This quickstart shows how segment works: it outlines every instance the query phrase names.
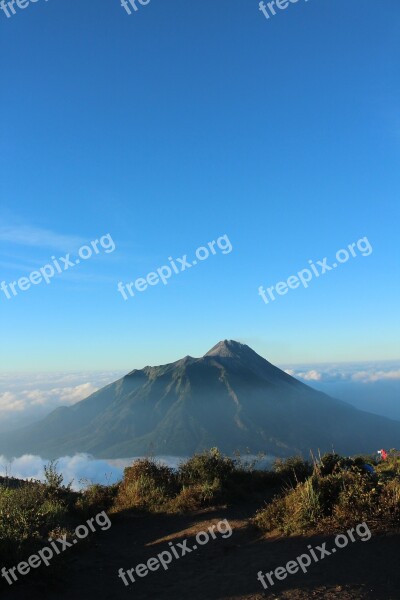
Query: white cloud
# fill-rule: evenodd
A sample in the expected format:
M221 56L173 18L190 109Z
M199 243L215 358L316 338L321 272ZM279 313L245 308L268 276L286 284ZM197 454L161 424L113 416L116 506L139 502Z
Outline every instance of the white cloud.
M322 378L322 374L319 372L315 370L308 370L310 371L303 372L299 372L296 374L292 373L292 376L293 375L307 381L320 381Z
M122 372L109 371L104 373L100 372L33 374L0 374L0 431L4 431L27 425L42 418L59 406L70 406L86 398L99 389L123 376Z
M293 365L289 368L285 368L285 372L292 376L308 382L356 382L365 384L386 381L396 381L400 380L400 366L398 361L393 361L386 363L369 363L363 364L359 363L337 364L329 364L317 365L311 369L301 365Z
M46 407L48 410L63 405L71 405L87 397L99 389L88 382L74 387L55 388L48 390L35 389L33 390L22 390L19 392L6 392L0 393L0 413L10 411L19 411L28 410L33 407L38 406Z
M373 383L379 381L396 380L400 380L400 369L395 370L387 371L374 371L376 372L361 371L357 372L352 375L352 380L364 383Z
M2 412L2 411L7 412L7 411L14 412L18 412L23 411L25 407L25 403L22 399L18 399L13 393L9 392L0 393L0 417Z

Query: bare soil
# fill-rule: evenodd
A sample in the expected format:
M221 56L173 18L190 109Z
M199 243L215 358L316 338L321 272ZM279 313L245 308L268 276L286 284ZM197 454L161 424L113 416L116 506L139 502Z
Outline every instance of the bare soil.
M41 599L78 600L124 600L131 598L138 600L260 600L264 598L287 600L325 599L330 600L366 599L371 600L400 600L400 532L375 535L367 542L357 541L318 562L311 565L308 572L291 575L264 591L257 577L258 571L271 571L306 552L308 543L315 546L327 541L327 548L332 548L334 536L265 537L249 524L248 518L254 514L254 506L246 506L208 511L190 515L179 516L123 514L112 518L112 527L107 531L97 531L87 543L82 542L57 557L49 568L43 567L21 578L21 582L2 590L3 600ZM195 543L194 537L197 533L227 517L234 532L230 538L222 539L221 535L169 565L168 570L160 569L147 575L126 588L118 575L119 568L123 567L125 571L169 548L168 541L176 543L187 539L190 549Z

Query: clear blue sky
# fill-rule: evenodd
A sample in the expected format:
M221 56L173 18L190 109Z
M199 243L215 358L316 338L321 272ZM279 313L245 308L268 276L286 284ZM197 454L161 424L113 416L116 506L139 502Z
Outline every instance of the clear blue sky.
M110 233L116 245L115 252L94 257L45 284L37 285L9 300L0 292L1 370L27 370L131 368L174 360L186 354L200 355L222 338L243 340L275 363L399 359L399 298L400 86L399 1L301 0L267 21L259 11L257 0L154 0L129 17L116 0L40 0L8 19L0 13L1 87L0 281L12 282L44 264L54 255L75 254L80 244ZM354 258L336 270L266 305L257 293L259 285L271 286L306 267L308 259L320 260L366 235L374 248L371 256ZM116 287L118 281L131 282L165 264L168 256L180 257L226 233L234 249L229 255L216 254L195 267L124 302Z

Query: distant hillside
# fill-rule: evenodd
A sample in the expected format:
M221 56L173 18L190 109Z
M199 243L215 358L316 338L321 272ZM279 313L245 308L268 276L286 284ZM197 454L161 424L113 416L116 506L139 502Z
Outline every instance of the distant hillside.
M325 451L334 450L343 454L374 451L383 446L390 447L400 446L400 422L367 413L315 390L293 378L268 362L247 346L234 341L224 341L219 343L201 358L186 357L172 364L135 370L73 406L58 408L43 420L11 434L1 435L0 452L8 456L35 452L46 458L87 451L96 457L116 458L150 454L190 455L197 451L216 446L226 453L248 449L255 454L260 451L277 456L287 456L299 453L308 454L310 449Z

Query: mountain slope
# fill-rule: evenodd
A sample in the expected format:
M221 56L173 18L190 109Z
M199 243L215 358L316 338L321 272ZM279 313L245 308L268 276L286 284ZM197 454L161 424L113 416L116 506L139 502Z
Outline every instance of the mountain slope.
M261 451L278 456L283 456L298 453L308 454L310 449L325 451L333 449L344 454L373 451L383 446L394 447L400 443L400 423L361 411L311 388L278 369L245 345L225 339L200 358L187 357L171 364L135 370L71 407L58 408L42 421L0 439L0 451L8 456L25 453L38 453L46 457L54 457L77 452L88 452L97 457L116 458L147 454L187 455L215 445L227 453L248 449L254 453Z

